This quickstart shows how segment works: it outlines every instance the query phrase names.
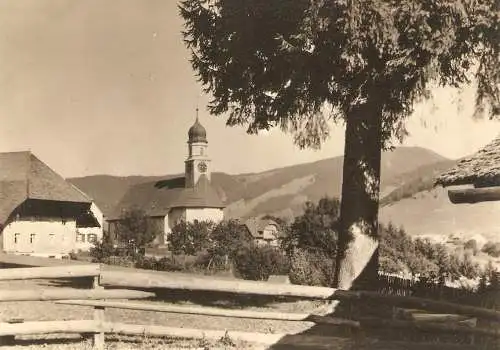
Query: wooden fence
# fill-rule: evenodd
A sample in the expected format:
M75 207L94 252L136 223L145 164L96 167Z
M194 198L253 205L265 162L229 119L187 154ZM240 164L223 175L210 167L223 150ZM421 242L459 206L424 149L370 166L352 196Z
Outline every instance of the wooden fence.
M179 338L218 339L226 335L226 331L206 330L169 327L158 325L143 325L108 322L105 316L105 309L112 308L160 312L269 320L306 321L332 326L341 326L356 330L372 327L384 328L417 329L421 331L470 335L473 343L475 336L483 336L492 339L500 339L500 333L494 328L471 327L460 325L450 326L442 323L364 317L356 319L346 319L314 314L302 313L263 312L244 310L231 310L209 307L186 307L165 303L161 305L144 302L114 301L112 299L146 299L156 296L150 290L184 290L215 293L219 292L243 295L285 297L314 300L333 300L351 302L361 301L414 309L426 310L430 312L452 314L487 320L500 323L500 312L492 310L409 296L391 295L365 291L348 291L322 287L315 287L247 281L216 280L183 275L176 278L162 274L133 271L114 271L102 270L99 265L89 265L0 269L0 281L11 280L71 278L89 278L92 282L92 289L55 288L31 290L0 290L0 302L17 301L40 301L55 302L61 304L87 306L94 308L93 319L64 321L59 320L47 321L12 323L6 322L0 323L0 338L5 342L15 342L15 336L57 333L93 334L94 347L98 349L104 348L106 334L163 336ZM229 331L231 339L238 341L255 342L265 345L290 342L294 343L297 339L287 340L288 334L271 334ZM329 344L329 338L303 334L301 338L311 344Z
M474 291L446 286L432 282L419 281L393 276L379 274L378 279L379 284L378 291L383 294L406 296L417 296L432 299L452 301L456 301L473 296L475 294Z

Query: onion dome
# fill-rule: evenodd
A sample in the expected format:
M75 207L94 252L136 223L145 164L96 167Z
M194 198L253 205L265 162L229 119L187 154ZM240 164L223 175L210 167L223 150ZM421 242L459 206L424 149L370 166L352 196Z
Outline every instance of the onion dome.
M206 133L206 129L202 126L198 119L197 117L195 123L191 127L188 132L189 141L187 142L191 143L202 142L207 143Z

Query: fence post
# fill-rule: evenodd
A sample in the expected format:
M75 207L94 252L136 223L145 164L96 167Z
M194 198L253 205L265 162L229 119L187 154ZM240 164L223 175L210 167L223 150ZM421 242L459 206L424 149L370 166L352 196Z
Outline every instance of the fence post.
M104 327L103 323L105 322L105 308L97 305L94 309L94 318L97 328L98 332L94 333L93 344L94 349L104 350L105 345L105 338ZM96 289L104 289L100 284L100 275L93 278L93 288Z
M8 336L1 336L0 339L0 346L16 345L15 344L15 336L11 335L6 335ZM7 321L7 323L22 323L25 321L22 319L15 319Z

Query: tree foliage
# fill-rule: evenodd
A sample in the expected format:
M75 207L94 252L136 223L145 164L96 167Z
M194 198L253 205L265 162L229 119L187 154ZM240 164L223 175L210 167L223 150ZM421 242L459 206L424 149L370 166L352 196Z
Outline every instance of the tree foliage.
M456 280L463 276L469 278L476 278L481 268L474 262L468 253L463 254L453 253L442 244L432 242L426 239L413 239L401 228L397 228L390 224L386 226L380 225L380 232L381 239L380 250L380 266L383 271L389 273L405 273L417 277L422 277L429 281L440 282L447 280Z
M239 249L252 243L251 236L246 231L242 224L237 220L225 220L220 222L213 230L211 234L211 238L212 244L209 250L212 255L218 257L228 257L229 259L233 259Z
M339 200L329 197L323 197L317 203L309 202L305 202L303 214L296 217L286 230L287 234L282 240L281 244L290 261L290 281L294 284L331 286L333 281L333 275L338 245L337 246L338 238L337 232L339 215Z
M317 286L331 286L333 282L333 272L335 268L335 259L323 252L318 250L313 250L298 248L296 248L290 258L290 270L289 274L290 282L294 284Z
M238 273L242 278L252 280L267 280L271 274L287 272L288 268L288 262L285 255L277 248L265 245L261 246L253 243L241 247L236 253L234 260L235 265Z
M109 238L109 235L105 234L102 240L94 242L92 246L89 251L89 255L92 257L92 261L98 263L104 263L108 261L106 260L116 252L111 241Z
M336 254L338 237L337 236L339 213L339 202L336 198L324 197L317 202L319 203L306 202L304 208L304 213L296 218L289 227L287 234L282 242L283 249L290 254L294 249L299 248L311 251L321 252L333 258Z
M229 112L228 125L247 125L250 133L277 126L285 131L292 132L298 145L318 147L329 135L328 120L339 121L349 118L353 107L368 100L376 101L382 123L382 138L386 143L396 137L400 139L406 134L404 121L412 113L415 103L430 96L430 89L435 85L458 87L475 82L477 89L476 110L482 113L487 105L490 117L500 112L499 32L500 4L495 0L373 0L359 1L337 0L182 0L179 11L185 22L184 40L191 51L192 65L205 88L213 97L209 108L211 113L218 115Z
M482 252L483 252L491 256L496 258L500 257L500 242L487 242L482 248Z
M477 254L479 251L478 245L476 240L475 239L471 239L464 243L464 249L467 250L471 251L473 255L477 255Z
M119 239L123 242L128 243L136 247L144 247L152 242L160 232L152 223L151 221L144 211L133 208L122 213L117 225L117 231Z
M200 252L209 248L211 244L210 235L215 224L211 221L201 221L195 220L192 222L181 221L173 227L171 232L168 236L168 244L173 253L176 254L195 255Z

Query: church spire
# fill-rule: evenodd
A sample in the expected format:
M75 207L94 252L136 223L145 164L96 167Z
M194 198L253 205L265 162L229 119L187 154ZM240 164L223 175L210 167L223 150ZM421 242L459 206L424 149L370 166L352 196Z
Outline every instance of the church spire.
M197 106L196 111L196 118L195 122L188 132L188 139L189 137L188 143L199 143L197 142L207 143L206 133L206 129L203 127L199 121L199 110Z
M195 111L196 120L188 132L188 157L185 162L185 168L186 188L193 188L198 182L202 175L210 181L210 170L209 168L210 160L208 156L208 146L206 130L199 121L199 109L197 105Z

